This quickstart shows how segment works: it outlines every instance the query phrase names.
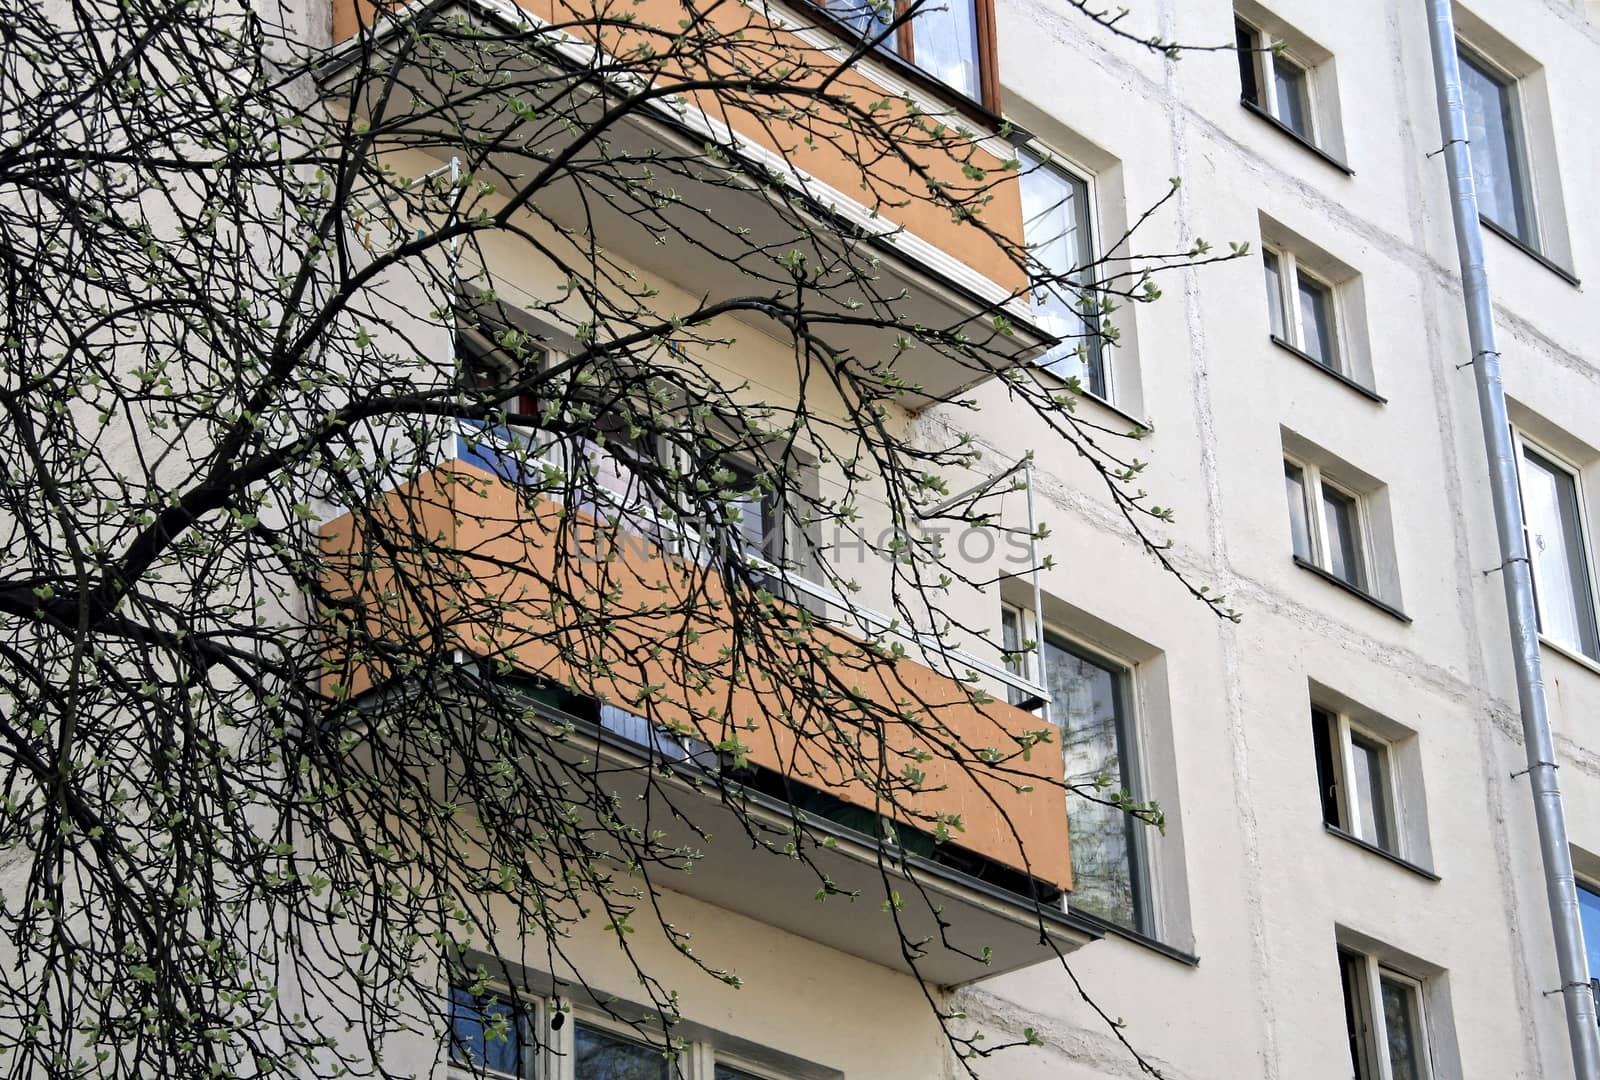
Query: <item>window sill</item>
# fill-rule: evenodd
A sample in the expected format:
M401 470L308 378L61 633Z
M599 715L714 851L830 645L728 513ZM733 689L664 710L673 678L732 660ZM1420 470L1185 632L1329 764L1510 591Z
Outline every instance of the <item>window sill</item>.
M1541 633L1537 636L1541 646L1584 668L1593 673L1600 674L1600 662L1581 653L1568 646L1555 642Z
M1338 827L1324 822L1324 827L1326 832L1380 857L1429 881L1438 882L1442 880L1439 875L1428 869L1384 849Z
M1293 560L1296 565L1373 606L1394 618L1409 625L1413 620L1402 611L1364 590L1340 578L1321 567L1304 559L1298 555L1292 555Z
M1116 937L1147 949L1189 967L1197 967L1200 961L1197 956L1176 948L1146 934L1126 928L1086 912L1072 907L1070 892L1067 896L1069 914L1074 918L1090 925L1109 937Z
M1574 287L1581 286L1581 281L1573 272L1550 259L1524 240L1480 214L1479 221L1484 228L1513 246Z
M1330 166L1347 176L1354 176L1354 171L1347 164L1330 154L1283 123L1260 106L1241 97L1240 103L1247 111L1258 117Z
M1149 421L1141 419L1120 408L1107 399L1085 390L1079 393L1078 397L1112 413L1132 426L1134 433L1141 435L1148 434L1153 431L1153 426Z
M1357 393L1378 404L1387 404L1387 399L1374 391L1344 374L1320 362L1314 357L1276 335L1269 335L1272 343L1316 368L1324 374L1332 378Z
M1109 412L1131 426L1133 434L1142 436L1154 432L1153 422L1143 419L1120 407L1108 399L1085 389L1081 389L1074 396L1077 401L1090 403L1092 407ZM1053 385L1057 385L1064 390L1067 385L1066 381L1047 368L1034 364L1036 374L1049 378Z

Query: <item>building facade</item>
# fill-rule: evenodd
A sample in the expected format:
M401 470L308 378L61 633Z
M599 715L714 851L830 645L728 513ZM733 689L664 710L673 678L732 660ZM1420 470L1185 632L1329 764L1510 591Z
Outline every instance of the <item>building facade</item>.
M936 401L902 419L931 444L964 434L982 451L973 478L1034 458L1031 492L1051 530L1037 597L1024 577L950 597L962 622L1022 643L1037 617L1047 632L1034 658L990 665L996 695L1027 696L1000 674L1046 687L1071 781L1102 774L1165 811L1165 829L1125 828L1121 812L1079 801L1069 805L1071 887L1054 940L1079 983L1135 1049L1170 1078L1558 1078L1572 1075L1517 713L1493 522L1438 131L1425 8L1421 0L1142 2L1126 24L1195 48L1175 60L1121 41L1065 5L1032 0L954 0L896 41L916 69L889 55L862 60L863 79L994 126L1033 168L994 213L1063 265L1124 256L1119 237L1179 179L1182 185L1131 242L1139 254L1247 244L1243 256L1173 272L1159 302L1115 312L1116 346L1027 361L1082 385L1076 415L1112 431L1140 430L1141 486L1172 511L1167 558L1243 614L1237 624L1192 599L1135 539L1095 471L1044 425L1012 409L1001 379L966 388L977 409ZM1563 0L1482 0L1456 6L1479 195L1538 591L1546 681L1576 862L1600 907L1600 632L1600 366L1591 344L1600 313L1583 295L1600 257L1592 183L1600 157L1589 119L1600 90L1600 6ZM694 927L743 985L681 979L685 1075L700 1080L954 1077L961 1072L921 984L850 931L808 933L806 917L724 897L713 884L660 897L673 923ZM1010 1048L972 1063L979 1076L1014 1079L1141 1076L1140 1064L1049 955L1020 944L1003 974L952 968L933 996ZM553 1050L519 1061L517 1043L472 1043L496 1070L557 1080L664 1076L665 1066L535 963L516 974L542 1002L517 1022L539 1025ZM932 220L905 223L902 253L976 288L1016 289L1005 268ZM629 1003L633 973L599 927L571 945L591 986ZM755 338L726 375L785 390L783 345ZM699 273L624 252L661 290L691 296ZM640 955L670 971L680 957L641 934ZM1054 333L1081 316L1041 305L1034 316ZM484 1006L455 1001L469 1043ZM417 1042L418 1074L447 1070ZM958 883L950 892L977 911L989 901Z

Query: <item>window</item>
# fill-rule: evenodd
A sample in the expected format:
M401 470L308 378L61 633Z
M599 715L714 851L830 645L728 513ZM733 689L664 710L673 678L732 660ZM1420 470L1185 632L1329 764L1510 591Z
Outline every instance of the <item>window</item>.
M586 1023L578 1023L575 1027L572 1069L575 1080L670 1080L670 1064L659 1049Z
M1576 884L1576 892L1580 914L1581 926L1586 947L1588 968L1592 985L1600 990L1600 890L1580 879Z
M739 517L735 524L746 554L777 563L785 556L782 513L773 496L764 490L752 465L736 458L726 458L721 465L734 477L723 489L728 493L724 503L725 512Z
M1293 58L1286 50L1286 43L1264 32L1244 19L1235 18L1237 53L1241 79L1241 99L1248 105L1270 117L1304 141L1316 145L1317 139L1313 116L1311 65Z
M1399 808L1390 745L1354 727L1347 715L1318 707L1312 707L1313 742L1324 823L1395 855L1401 855Z
M1316 567L1362 592L1371 592L1370 576L1366 556L1365 529L1360 496L1330 481L1317 466L1285 457L1284 471L1289 508L1293 552L1297 559Z
M1586 542L1586 522L1577 470L1514 431L1526 542L1531 563L1540 633L1552 642L1600 661L1600 634L1597 630L1593 573Z
M1334 287L1304 269L1292 253L1286 250L1263 248L1263 258L1270 330L1273 339L1332 371L1343 373Z
M1427 1080L1431 1075L1423 1001L1423 984L1380 963L1372 956L1341 948L1338 953L1346 1026L1355 1080Z
M572 387L539 386L551 397L542 404L535 393L505 394L506 387L555 362L553 354L534 345L535 335L511 320L524 318L519 313L503 311L498 319L484 320L483 329L462 328L457 337L457 362L464 375L465 391L525 419L511 428L486 422L471 425L478 431L461 441L466 456L522 483L549 485L552 481L525 459L531 455L558 468L569 488L559 492L587 511L621 512L633 527L648 534L639 517L649 503L645 482L638 467L661 461L666 448L660 439L639 429L626 399L594 400ZM562 408L567 419L585 423L587 435L553 436L534 432L546 408Z
M1123 667L1101 659L1047 630L1042 650L1012 657L1011 670L1030 678L1042 655L1044 682L1051 695L1048 718L1061 729L1067 783L1095 793L1068 792L1069 835L1073 878L1069 906L1138 933L1151 933L1141 822L1110 802L1123 793L1133 800L1142 800L1137 774L1129 699L1129 672ZM1002 608L1002 637L1007 653L1018 654L1027 638L1022 610L1008 606Z
M688 1043L677 1057L669 1058L638 1031L601 1014L578 1009L568 1017L541 998L528 996L518 999L523 1007L514 1012L506 1003L510 992L492 990L478 997L459 984L450 990L450 1043L448 1054L455 1078L481 1074L524 1080L684 1080L688 1077L710 1075L716 1080L777 1080L763 1071L758 1073L741 1060L726 1057L716 1042L704 1039ZM796 1061L796 1072L805 1067Z
M452 1063L501 1075L520 1078L532 1076L533 1057L532 1018L525 1001L512 1006L509 993L503 996L490 992L478 996L463 986L451 986L449 1020L450 1026L449 1059Z
M992 0L943 0L928 4L892 32L888 29L898 10L890 0L829 0L825 4L829 11L866 39L883 38L879 47L904 59L940 82L993 111L999 107L994 42L994 18Z
M466 373L470 392L476 395L493 395L502 387L520 380L525 375L538 371L547 362L544 351L526 343L526 335L518 337L500 333L501 341L514 341L510 348L500 342L491 342L484 332L476 329L461 329L457 336L457 362L460 370ZM530 417L539 416L537 397L532 392L503 397L493 402L498 408Z
M1477 53L1458 42L1459 66L1474 180L1481 217L1530 247L1539 247L1531 196L1520 102L1515 80Z
M1024 223L1024 238L1034 260L1033 317L1042 328L1062 340L1036 363L1064 379L1077 378L1084 390L1109 401L1111 392L1103 355L1092 272L1095 261L1092 240L1089 183L1027 152L1019 152L1022 171L1019 181Z

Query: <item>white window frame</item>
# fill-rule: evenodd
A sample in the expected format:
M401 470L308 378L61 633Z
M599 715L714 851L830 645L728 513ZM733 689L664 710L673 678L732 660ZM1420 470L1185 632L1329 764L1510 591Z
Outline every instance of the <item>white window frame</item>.
M1352 721L1348 712L1313 702L1313 723L1323 722L1316 714L1326 714L1332 721L1329 732L1335 757L1333 763L1338 772L1336 779L1336 798L1340 820L1338 827L1359 839L1399 858L1408 859L1404 801L1401 794L1393 742ZM1374 822L1363 821L1359 800L1355 799L1355 742L1357 738L1374 746L1378 752L1384 809L1387 813L1390 836L1386 839L1378 837Z
M549 1075L547 1061L550 1054L550 1014L548 1001L541 996L523 992L518 994L518 1002L525 1008L535 1045L525 1048L521 1071L515 1074L487 1069L482 1070L482 1076L507 1080L545 1080ZM447 989L444 1005L446 1029L443 1056L447 1076L455 1080L476 1080L479 1074L471 1069L457 1064L453 1059L453 1030L451 1026L452 1003L450 993L458 984L454 980ZM504 982L489 982L485 988L485 995L497 997L504 1003L510 1004L510 990Z
M1361 970L1363 1000L1356 1004L1365 1011L1366 1044L1362 1049L1368 1075L1359 1075L1357 1080L1395 1080L1389 1055L1386 1020L1382 1006L1381 982L1385 979L1401 984L1409 990L1415 1007L1414 1021L1420 1045L1418 1049L1424 1073L1423 1080L1429 1080L1434 1074L1431 1039L1429 1033L1424 982L1381 962L1375 957L1362 951L1341 946L1339 951L1357 961ZM1341 967L1340 978L1345 976Z
M1354 582L1338 579L1365 594L1377 596L1373 583L1376 579L1369 511L1365 497L1361 492L1328 478L1320 466L1285 452L1283 461L1301 469L1307 504L1305 508L1312 551L1310 562L1333 577L1328 556L1329 544L1322 491L1324 485L1341 495L1352 500L1359 537L1359 580Z
M1571 538L1581 545L1584 576L1589 587L1590 615L1600 632L1600 575L1597 571L1593 528L1585 495L1582 469L1567 458L1513 426L1511 430L1518 487L1519 506L1522 506L1524 451L1528 448L1548 463L1568 475L1573 482L1576 506L1578 537ZM1538 561L1531 557L1533 539L1524 507L1523 518L1523 535L1525 550L1530 554L1529 567L1535 590L1536 606L1543 604L1540 598L1550 594L1542 581ZM1600 657L1589 656L1582 651L1581 643L1568 643L1555 640L1545 633L1542 625L1548 621L1539 609L1541 642L1565 654L1581 658L1591 664L1600 663Z
M1346 327L1340 288L1326 278L1314 272L1307 272L1291 249L1263 243L1263 252L1272 255L1278 263L1278 301L1283 314L1285 337L1278 340L1319 365L1348 378L1352 377L1346 369L1345 356ZM1329 300L1332 336L1328 362L1318 359L1306 350L1303 315L1299 301L1299 282L1302 277L1325 291ZM1271 331L1269 309L1269 336Z
M546 1044L550 1049L548 1071L537 1075L537 1080L576 1080L576 1028L581 1024L631 1043L644 1044L648 1040L631 1026L603 1013L571 1006L566 1012L566 1020L560 1029L547 1033ZM697 1080L693 1070L697 1043L689 1043L679 1055L668 1063L667 1080Z
M1321 126L1319 122L1318 96L1316 89L1315 66L1289 47L1284 39L1275 37L1251 20L1235 13L1235 23L1247 28L1256 38L1256 51L1251 55L1257 78L1257 102L1252 103L1293 134L1314 146L1320 147ZM1304 72L1305 106L1308 131L1303 136L1282 119L1276 91L1275 60L1279 53Z
M797 550L803 550L803 544L796 545L788 516L772 495L764 490L756 479L764 469L764 465L747 452L732 452L721 456L718 463L732 471L740 471L750 475L758 498L763 507L763 516L769 510L776 514L777 520L770 525L776 526L764 532L762 547L758 550L744 549L743 554L747 562L775 565L778 558L792 557ZM680 460L674 463L683 468L686 463ZM771 548L773 544L778 548L776 555Z
M545 996L524 991L518 999L528 1007L537 1047L523 1063L524 1072L518 1076L490 1071L484 1075L505 1080L576 1080L575 1064L576 1028L579 1023L639 1044L645 1041L633 1027L602 1012L564 1003L559 1009ZM710 1040L692 1040L685 1044L684 1051L672 1062L668 1072L669 1080L714 1080L716 1066L720 1063L762 1080L780 1080L771 1070L736 1054L723 1052ZM452 1062L448 1030L443 1052L447 1076L452 1080L474 1080L478 1074ZM508 1001L509 991L505 984L491 982L485 991ZM559 1011L565 1018L559 1029L552 1026L553 1018ZM449 1015L449 997L445 1001L447 1026Z
M1117 674L1126 748L1128 788L1136 800L1148 800L1150 785L1145 765L1146 734L1137 689L1137 664L1046 621L1043 625L1046 637L1056 639ZM1131 830L1132 839L1130 855L1137 865L1133 868L1135 914L1140 925L1129 929L1135 933L1159 940L1162 935L1163 920L1158 901L1161 891L1156 868L1146 829L1142 826ZM1026 645L1036 624L1032 609L1019 604L1001 602L1002 618L1009 612L1017 619L1022 642ZM1030 649L1024 649L1021 661L1022 677L1043 685L1039 657L1046 641L1040 640ZM1046 705L1045 719L1059 728L1052 703Z
M1022 147L1026 154L1036 159L1040 168L1050 169L1067 175L1084 185L1086 225L1088 234L1086 248L1091 264L1103 256L1099 246L1100 224L1097 174L1069 155L1063 153L1037 138L1031 138ZM1103 341L1097 343L1099 352L1098 361L1104 394L1096 394L1085 384L1084 391L1085 395L1115 405L1117 387L1110 355L1111 344Z
M1510 97L1513 147L1519 153L1512 166L1519 171L1524 201L1523 211L1527 214L1530 236L1515 239L1538 253L1544 253L1544 230L1526 112L1525 96L1522 89L1522 78L1498 62L1487 52L1458 34L1456 39L1457 59L1468 61L1501 81ZM1498 222L1492 222L1493 227L1515 237L1514 231Z

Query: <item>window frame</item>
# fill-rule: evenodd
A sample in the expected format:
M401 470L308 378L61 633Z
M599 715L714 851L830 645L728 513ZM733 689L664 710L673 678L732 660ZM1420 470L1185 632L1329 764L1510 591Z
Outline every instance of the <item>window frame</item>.
M1262 243L1264 278L1266 257L1270 255L1277 263L1277 297L1284 333L1281 337L1273 331L1269 296L1269 337L1277 344L1287 348L1332 373L1354 382L1354 377L1347 369L1345 344L1348 339L1340 287L1316 272L1305 270L1301 261L1291 249L1279 245ZM1326 294L1331 340L1328 344L1329 358L1324 360L1307 350L1303 314L1299 300L1300 283L1303 279Z
M1145 768L1144 731L1135 680L1136 665L1046 621L1043 638L1030 649L1022 649L1016 666L1008 665L1008 669L1040 684L1038 657L1046 643L1112 673L1118 740L1118 752L1123 762L1123 786L1137 800L1146 800L1149 783ZM1077 911L1115 929L1159 941L1161 921L1156 900L1158 893L1155 869L1146 828L1130 817L1126 821L1129 857L1129 873L1134 910L1134 926L1125 926L1089 912ZM1004 622L1008 615L1016 619L1019 643L1027 644L1034 623L1032 610L1022 605L1001 601L1002 641L1004 637ZM1062 726L1055 718L1053 702L1046 706L1045 719L1058 728ZM1066 900L1071 905L1070 890Z
M1002 104L998 66L998 51L994 0L969 0L972 6L978 67L978 93L974 95L959 87L941 80L932 72L918 65L915 59L915 18L904 21L873 50L908 68L928 82L953 94L962 101L974 103L993 116L999 116ZM856 27L838 5L827 0L811 0L813 6L827 15L828 20L859 41L867 41L869 35ZM908 0L893 0L891 20L902 16L909 6ZM864 7L870 0L852 0L852 7Z
M1319 465L1286 452L1283 456L1284 463L1301 470L1311 557L1306 558L1294 551L1296 556L1331 577L1368 596L1377 597L1372 584L1376 579L1376 569L1373 562L1373 539L1371 533L1371 518L1365 494L1329 478ZM1323 491L1324 486L1351 501L1355 518L1354 532L1359 549L1358 556L1359 578L1354 581L1341 577L1331 567Z
M1353 1058L1359 1053L1355 1080L1394 1080L1392 1059L1390 1055L1386 1016L1382 1007L1382 986L1385 981L1402 986L1408 992L1418 1045L1415 1052L1422 1070L1421 1080L1431 1080L1434 1074L1433 1057L1427 1010L1425 982L1381 961L1371 954L1341 945L1337 949L1341 961L1349 960L1353 965L1360 984L1351 988L1345 963L1340 964L1340 977L1346 1012L1346 1031L1352 1045ZM1350 1031L1352 1018L1363 1024L1363 1031Z
M453 992L458 989L469 989L464 978L452 978L446 988L445 1003L446 1035L443 1050L443 1062L446 1076L452 1078L471 1078L475 1080L480 1076L497 1080L545 1080L548 1076L550 1017L548 1002L543 996L524 991L518 993L517 1000L524 1012L524 1037L531 1039L531 1044L525 1047L518 1073L508 1073L484 1067L480 1070L456 1062L453 1053L455 1041L453 1024L454 1008ZM502 981L491 981L485 985L485 994L499 998L505 1004L510 1005L510 985Z
M1256 100L1247 97L1241 81L1240 101L1265 115L1303 142L1320 149L1321 126L1318 119L1318 97L1313 76L1316 66L1288 46L1284 39L1275 37L1252 21L1236 12L1234 16L1237 43L1241 29L1253 39L1249 58L1256 84ZM1301 72L1306 131L1302 133L1283 118L1277 94L1276 59L1280 55Z
M654 1046L645 1041L635 1029L626 1023L606 1014L573 1006L565 1010L567 1018L559 1031L545 1032L545 1043L552 1051L546 1070L530 1080L580 1080L576 1071L576 1043L578 1027L582 1025L621 1041L655 1050ZM670 1059L664 1059L666 1080L694 1080L692 1060L695 1054L691 1044L689 1051Z
M753 557L781 569L792 547L789 522L775 494L764 489L758 481L763 467L746 454L733 453L723 455L719 460L720 466L735 474L740 490L753 490L766 524L759 547L743 546L740 554L748 561ZM742 533L743 517L738 527Z
M1520 191L1519 209L1526 222L1526 235L1512 227L1489 218L1480 212L1480 219L1493 230L1542 255L1544 250L1544 232L1529 140L1526 106L1519 76L1458 35L1455 42L1458 62L1471 66L1495 83L1507 96L1510 123L1507 134L1511 143L1513 182Z
M444 1002L447 1028L443 1052L444 1076L451 1080L476 1080L481 1075L496 1080L577 1080L575 1048L578 1024L638 1044L645 1043L636 1028L604 1011L565 1002L558 1008L546 994L525 990L517 995L527 1014L532 1042L525 1054L521 1073L510 1074L488 1070L479 1073L452 1060L451 991L464 986L468 977L464 973L449 980ZM667 1062L667 1080L714 1080L716 1067L722 1065L757 1080L780 1080L780 1074L737 1053L722 1051L714 1041L702 1038L688 1041L681 1054ZM509 999L509 985L503 980L492 980L485 993ZM559 1028L551 1026L557 1013L566 1017Z
M1588 931L1588 927L1584 927L1585 944L1589 959L1590 982L1593 989L1600 995L1600 925L1596 925L1596 934L1591 935ZM1584 918L1585 906L1582 899L1584 893L1596 899L1595 909L1600 912L1600 885L1590 878L1581 874L1575 876L1575 890L1580 916L1580 927L1586 922Z
M1319 799L1324 823L1399 859L1410 861L1405 824L1405 805L1400 787L1394 743L1353 720L1347 712L1313 701L1311 708L1313 725L1323 725L1328 737L1336 821L1327 820L1327 802ZM1386 835L1380 835L1375 822L1366 822L1360 799L1356 797L1356 775L1355 748L1361 742L1378 756L1381 791L1381 808L1386 817ZM1318 761L1319 785L1321 765Z
M1030 138L1025 145L1018 147L1021 171L1017 181L1021 186L1035 167L1062 176L1070 183L1080 185L1083 206L1079 224L1085 236L1080 248L1082 266L1093 267L1101 257L1099 250L1099 195L1096 173L1075 160L1036 138ZM1108 355L1109 343L1096 334L1080 341L1086 349L1085 368L1094 374L1082 381L1084 394L1115 407L1117 383ZM1060 378L1046 364L1034 362L1036 368ZM1023 218L1023 242L1026 247L1030 245L1026 232L1027 219ZM1030 307L1034 286L1029 282ZM1099 290L1087 289L1085 291L1097 294Z
M528 345L528 355L519 368L514 357L478 327L457 327L453 334L456 365L474 375L481 371L511 378L547 370L556 362L550 348L542 343ZM492 403L497 411L536 418L540 415L540 406L534 394L526 392L497 399ZM482 393L483 387L473 387L473 393Z
M1582 468L1513 425L1511 431L1524 543L1534 590L1538 633L1541 641L1565 653L1574 653L1593 663L1600 663L1600 569L1596 565L1593 525L1585 495ZM1588 622L1596 647L1595 654L1586 653L1581 642L1564 642L1551 637L1545 629L1544 597L1549 594L1543 582L1538 560L1532 557L1534 539L1525 503L1523 471L1529 450L1554 469L1567 475L1573 486L1577 536L1567 538L1578 546L1584 581L1588 594Z

